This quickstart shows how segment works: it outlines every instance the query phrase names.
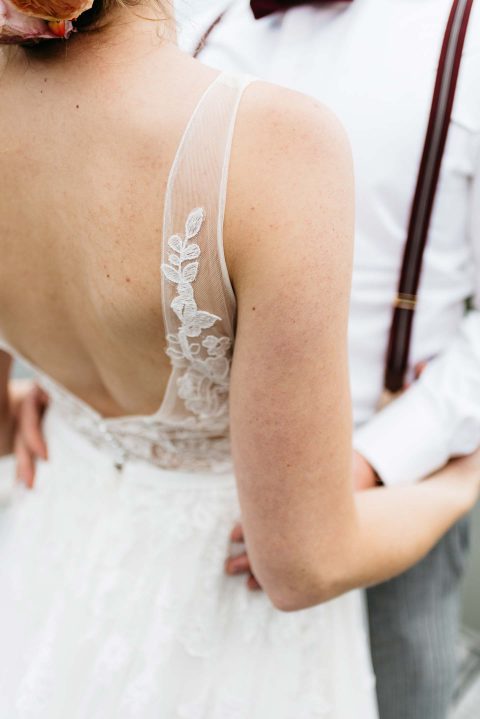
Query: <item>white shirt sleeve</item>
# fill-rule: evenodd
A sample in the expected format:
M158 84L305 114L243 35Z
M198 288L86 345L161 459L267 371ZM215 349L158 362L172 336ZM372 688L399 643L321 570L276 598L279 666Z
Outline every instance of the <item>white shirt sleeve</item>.
M452 457L469 454L480 446L480 140L479 136L476 173L472 180L470 227L475 267L475 282L476 294L473 308L466 316L457 335L444 352L431 362L420 378L402 396L376 415L356 431L354 442L355 449L367 459L386 485L413 484L442 466Z
M448 350L430 364L420 379L405 392L402 396L376 415L355 433L354 448L364 456L377 472L384 483L388 485L413 483L423 478L446 463L451 457L468 454L480 446L480 311L474 310L466 318L458 335Z

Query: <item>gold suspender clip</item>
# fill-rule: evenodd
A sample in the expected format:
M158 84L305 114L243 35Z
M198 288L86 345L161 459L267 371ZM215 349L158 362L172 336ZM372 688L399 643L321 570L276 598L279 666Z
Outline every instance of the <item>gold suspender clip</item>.
M417 296L403 293L399 293L395 299L393 304L395 308L403 309L413 311L415 310L417 303Z

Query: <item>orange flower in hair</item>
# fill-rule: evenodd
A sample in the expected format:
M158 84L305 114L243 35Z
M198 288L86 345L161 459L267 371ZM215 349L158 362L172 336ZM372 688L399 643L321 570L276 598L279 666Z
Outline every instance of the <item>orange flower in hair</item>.
M51 20L47 18L33 16L21 11L9 0L0 0L0 45L9 44L24 44L29 45L47 40L67 39L73 31L73 25L70 20L60 19Z
M83 13L91 8L93 4L93 0L9 0L17 9L21 13L30 17L34 17L52 21L73 20Z

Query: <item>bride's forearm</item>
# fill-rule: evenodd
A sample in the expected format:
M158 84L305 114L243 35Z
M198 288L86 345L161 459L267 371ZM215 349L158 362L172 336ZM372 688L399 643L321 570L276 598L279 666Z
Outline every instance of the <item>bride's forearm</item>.
M356 496L363 559L361 571L363 575L361 584L369 585L395 576L419 561L434 547L447 531L473 507L478 497L478 485L461 477L455 464L446 468L432 478L414 486L385 489L361 493Z
M431 478L415 486L379 489L361 492L355 495L354 507L349 519L339 524L337 536L331 541L329 554L315 558L308 552L308 561L289 584L290 590L280 594L280 601L276 601L277 607L289 611L303 609L327 601L356 588L365 587L385 581L401 573L422 559L438 542L447 531L475 505L480 491L480 461L477 456L471 467L454 462Z
M351 550L342 567L342 574L331 586L331 598L356 587L366 587L389 579L401 573L422 559L438 542L447 531L473 507L478 498L480 481L471 480L476 468L466 470L454 462L428 480L414 486L393 488L386 488L358 493L355 498L357 513L357 525L352 536Z

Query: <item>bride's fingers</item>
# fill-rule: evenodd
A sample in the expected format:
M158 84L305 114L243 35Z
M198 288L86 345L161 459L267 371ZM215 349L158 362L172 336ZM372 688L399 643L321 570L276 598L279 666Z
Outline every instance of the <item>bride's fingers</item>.
M237 523L234 527L231 533L230 538L232 542L237 543L243 543L244 541L244 535L243 528L241 524L242 523Z
M225 565L225 570L227 574L232 575L244 574L251 571L250 562L246 552L237 556L227 558Z
M28 394L23 403L20 411L19 424L19 430L27 447L31 453L45 460L48 456L47 448L42 431L42 418L46 403L46 398L44 393L38 387Z
M35 464L33 455L31 454L23 440L20 436L16 436L14 447L14 452L16 460L16 479L24 484L30 489L33 488L35 474Z

